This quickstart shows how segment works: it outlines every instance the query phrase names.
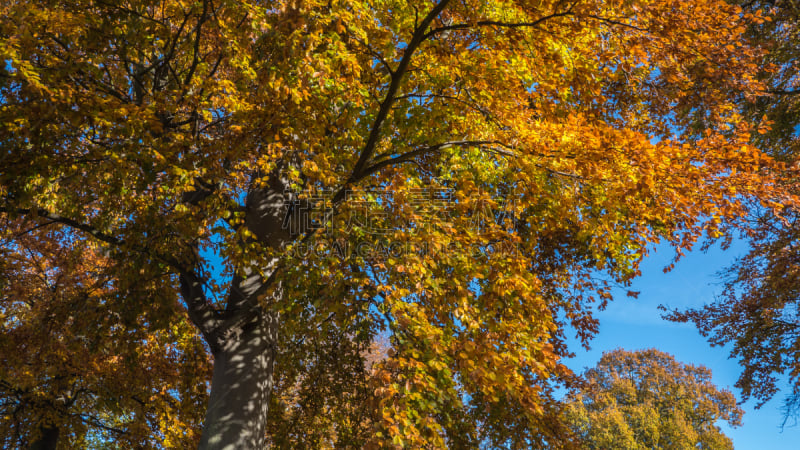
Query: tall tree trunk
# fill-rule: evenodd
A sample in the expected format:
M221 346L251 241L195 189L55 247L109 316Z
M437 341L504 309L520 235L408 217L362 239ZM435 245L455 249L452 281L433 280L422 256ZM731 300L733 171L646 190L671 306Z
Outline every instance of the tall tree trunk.
M214 366L209 401L199 448L203 450L259 450L267 448L266 430L268 406L273 383L274 362L276 351L279 315L264 308L265 304L279 302L282 295L279 281L273 279L279 260L274 258L268 262L237 261L239 266L232 280L224 312L215 311L208 303L201 280L192 269L181 274L181 291L189 309L190 317L202 332L214 355ZM288 180L282 177L279 168L269 175L268 186L250 191L245 200L245 227L255 235L249 238L268 248L279 249L292 240L292 231L284 224L297 222L301 209L291 207L292 197ZM258 263L260 271L253 270Z
M232 450L249 449L258 450L266 448L266 428L269 398L273 385L273 374L278 317L273 314L265 314L241 328L240 332L233 335L227 341L214 355L214 367L209 401L199 450Z
M29 450L56 450L60 432L60 428L53 426L42 426L40 429L40 437L30 445Z

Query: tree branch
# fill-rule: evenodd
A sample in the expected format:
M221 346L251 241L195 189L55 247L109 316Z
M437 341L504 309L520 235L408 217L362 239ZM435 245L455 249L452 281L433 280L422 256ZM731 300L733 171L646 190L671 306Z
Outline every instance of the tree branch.
M768 93L776 95L785 95L789 96L796 95L800 95L800 89L787 90L781 89L777 89L775 90L769 90Z
M470 28L492 26L502 28L516 28L535 27L548 20L555 18L569 16L573 15L572 10L573 4L570 8L563 12L553 13L530 22L507 22L492 20L484 20L469 24L465 23L448 25L432 29L424 35L423 40L440 33L448 31L470 29Z
M14 213L28 216L32 215L48 219L52 222L60 223L84 232L103 242L116 246L123 246L125 242L114 236L102 232L94 227L46 210L42 208L15 208L10 209L0 205L0 213Z
M187 306L187 313L190 319L201 332L204 338L213 352L216 352L221 344L220 337L216 332L220 322L219 314L216 309L211 306L203 289L203 284L200 278L192 271L186 271L179 274L181 294Z
M419 156L430 153L453 147L484 147L488 145L496 145L505 148L489 148L493 153L497 153L506 156L514 157L518 155L510 151L510 147L498 141L492 140L478 140L472 141L466 140L464 141L450 141L421 148L401 154L392 158L379 161L364 169L363 174L356 181L364 178L390 165L407 162Z
M426 31L432 22L448 4L450 0L441 0L424 18L414 32L411 40L408 44L396 70L391 73L391 80L385 98L381 104L367 140L347 184L354 182L361 177L361 173L370 159L379 140L382 125L386 119L396 98L397 93L408 68L413 55L420 45L428 36Z
M208 301L202 286L202 282L192 269L181 263L177 259L164 255L155 253L148 248L128 245L124 240L110 234L104 233L91 225L74 220L46 210L42 208L15 208L10 209L0 205L0 213L7 213L11 212L28 216L38 216L86 233L98 240L116 247L128 247L138 252L148 255L165 263L178 272L180 278L181 292L187 306L187 311L190 318L203 334L210 346L216 345L216 340L212 333L218 325L219 314Z
M188 86L200 62L200 45L202 26L208 18L208 6L209 0L204 0L202 6L202 12L198 19L198 22L195 28L195 37L193 45L193 53L192 62L183 84Z

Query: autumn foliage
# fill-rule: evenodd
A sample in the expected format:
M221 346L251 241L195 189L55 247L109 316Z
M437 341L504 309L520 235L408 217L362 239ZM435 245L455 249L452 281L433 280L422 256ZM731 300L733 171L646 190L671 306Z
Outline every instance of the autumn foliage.
M765 21L763 15L718 1L687 2L678 0L285 2L156 0L7 2L0 6L0 211L5 221L53 231L47 248L73 247L101 265L106 290L96 293L103 319L86 316L97 329L109 331L108 353L90 355L112 366L132 354L158 375L130 379L148 393L160 377L180 376L211 381L200 448L261 448L271 441L301 446L346 445L419 447L564 447L574 442L556 391L574 377L564 364L567 331L587 342L598 328L592 312L612 299L612 286L628 286L651 245L668 242L680 253L703 239L718 239L756 204L771 209L781 192L776 163L750 143L759 126L744 119L736 104L764 88L757 78L760 51L743 40L748 23ZM161 394L164 401L202 401L196 384L180 384L177 394ZM366 368L370 345L380 336L390 343L385 357ZM195 332L213 357L213 376L205 378ZM146 361L148 351L166 344L168 361ZM60 326L71 327L71 306L58 302ZM56 259L78 279L92 273ZM99 365L96 382L108 380L105 366ZM108 417L125 421L130 415L117 410ZM24 245L14 237L10 252Z
M798 317L798 299L800 295L800 252L797 245L800 228L798 220L798 175L800 151L800 60L800 6L790 1L772 2L742 2L750 11L762 8L769 13L770 21L750 24L747 33L748 38L766 50L758 76L766 85L760 95L740 104L741 112L751 122L760 124L759 131L752 136L752 142L766 153L786 163L784 194L769 198L782 206L778 211L768 208L756 208L746 220L745 237L750 246L749 252L737 260L721 274L725 286L716 300L704 307L672 312L667 317L672 320L693 322L713 345L731 345L731 356L739 361L742 371L736 384L745 399L754 398L759 406L775 396L781 386L787 383L789 388L784 397L787 417L800 413L800 321Z
M723 420L734 426L740 425L743 412L737 405L733 393L719 390L712 382L710 370L702 366L687 365L676 361L672 356L654 349L630 352L619 349L603 354L597 366L584 373L586 386L569 400L569 419L586 449L685 449L689 448L716 449L734 449L731 440L722 433L718 423Z
M13 234L5 236L0 269L3 281L0 292L0 313L2 318L0 382L2 424L0 434L4 448L56 448L43 444L49 439L60 448L89 448L111 441L130 448L182 447L196 445L203 403L206 399L207 356L201 341L183 317L176 298L165 292L147 291L154 288L144 273L135 286L122 286L108 275L114 264L95 247L60 231L31 230L30 224L6 224ZM153 302L147 310L137 313L131 298Z

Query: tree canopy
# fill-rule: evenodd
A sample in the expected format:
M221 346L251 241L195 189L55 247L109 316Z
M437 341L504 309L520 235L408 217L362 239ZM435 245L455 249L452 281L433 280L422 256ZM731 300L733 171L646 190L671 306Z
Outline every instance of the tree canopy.
M200 448L263 448L269 439L357 446L458 447L558 448L573 442L555 391L573 378L560 359L569 354L564 337L573 331L586 342L598 327L591 312L611 299L611 286L628 286L649 246L666 241L680 253L702 239L717 239L756 203L772 208L781 194L776 163L750 143L759 125L745 120L736 102L760 93L757 66L761 52L744 41L748 22L764 22L763 16L720 1L643 0L290 2L153 0L124 2L6 2L0 6L0 163L0 211L6 220L65 232L82 248L96 248L110 264L107 274L123 299L108 311L148 322L129 324L147 335L151 324L191 321L214 359ZM370 347L379 335L391 346L369 369ZM305 425L323 424L327 434L293 431L292 420ZM121 335L116 341L132 350L142 341ZM189 339L188 330L169 328Z
M800 233L797 205L798 158L800 154L800 51L800 6L790 1L770 2L741 2L751 11L762 7L771 17L770 21L750 24L746 35L767 50L762 59L759 76L765 83L765 90L759 95L740 104L742 114L753 123L759 122L765 125L758 133L752 135L752 142L765 152L787 164L784 196L773 198L785 206L778 215L769 209L755 208L749 218L746 236L751 250L723 272L724 290L714 302L704 307L672 312L667 317L673 320L694 322L713 345L733 344L731 355L744 367L736 386L740 388L744 399L755 398L761 406L776 394L783 383L788 381L789 387L785 401L787 417L800 412L800 318L797 313L800 290L798 237Z
M201 340L178 307L166 315L154 308L141 315L131 315L125 306L131 296L137 300L178 304L174 290L159 291L170 300L149 297L157 292L142 289L152 282L144 275L133 286L123 286L112 278L114 263L90 242L75 239L67 232L55 228L33 230L7 223L15 234L6 237L1 255L0 315L0 399L0 442L4 448L50 449L57 448L100 448L109 441L130 448L171 448L196 446L206 396L207 354Z

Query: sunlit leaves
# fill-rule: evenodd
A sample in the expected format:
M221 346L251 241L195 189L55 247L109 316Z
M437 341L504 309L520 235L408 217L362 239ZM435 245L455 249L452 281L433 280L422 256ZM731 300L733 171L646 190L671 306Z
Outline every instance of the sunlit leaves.
M597 329L592 313L611 299L613 287L629 285L650 245L665 241L683 252L704 236L717 238L747 210L744 199L779 194L768 169L775 164L747 143L757 128L736 112L734 101L762 89L754 74L760 51L743 44L744 18L737 9L718 1L610 1L308 2L168 1L108 3L93 2L2 5L0 52L7 63L1 86L0 133L4 171L0 176L4 213L48 217L80 231L77 241L98 239L115 265L108 275L117 283L132 287L140 273L164 274L158 286L172 300L179 287L175 277L191 274L211 300L199 306L220 320L238 316L245 303L281 319L274 421L275 441L330 445L351 426L361 427L347 442L444 447L452 443L517 447L566 445L571 441L553 391L573 376L559 361L568 354L564 334L575 332L585 343ZM366 371L363 363L371 339L384 336L392 350ZM256 302L241 301L232 280L261 277ZM292 419L320 429L318 433L280 432ZM166 299L144 296L132 312L161 308ZM193 318L210 342L220 330ZM352 399L369 404L368 411L353 410ZM274 225L310 221L294 230Z
M711 381L711 373L706 367L687 365L676 361L670 355L652 349L633 352L617 350L604 354L596 367L588 370L585 375L586 383L580 392L571 397L567 418L587 449L613 448L642 449L660 448L675 449L683 448L732 449L732 441L719 430L718 421L723 420L734 426L740 423L742 412L731 393L717 388Z

